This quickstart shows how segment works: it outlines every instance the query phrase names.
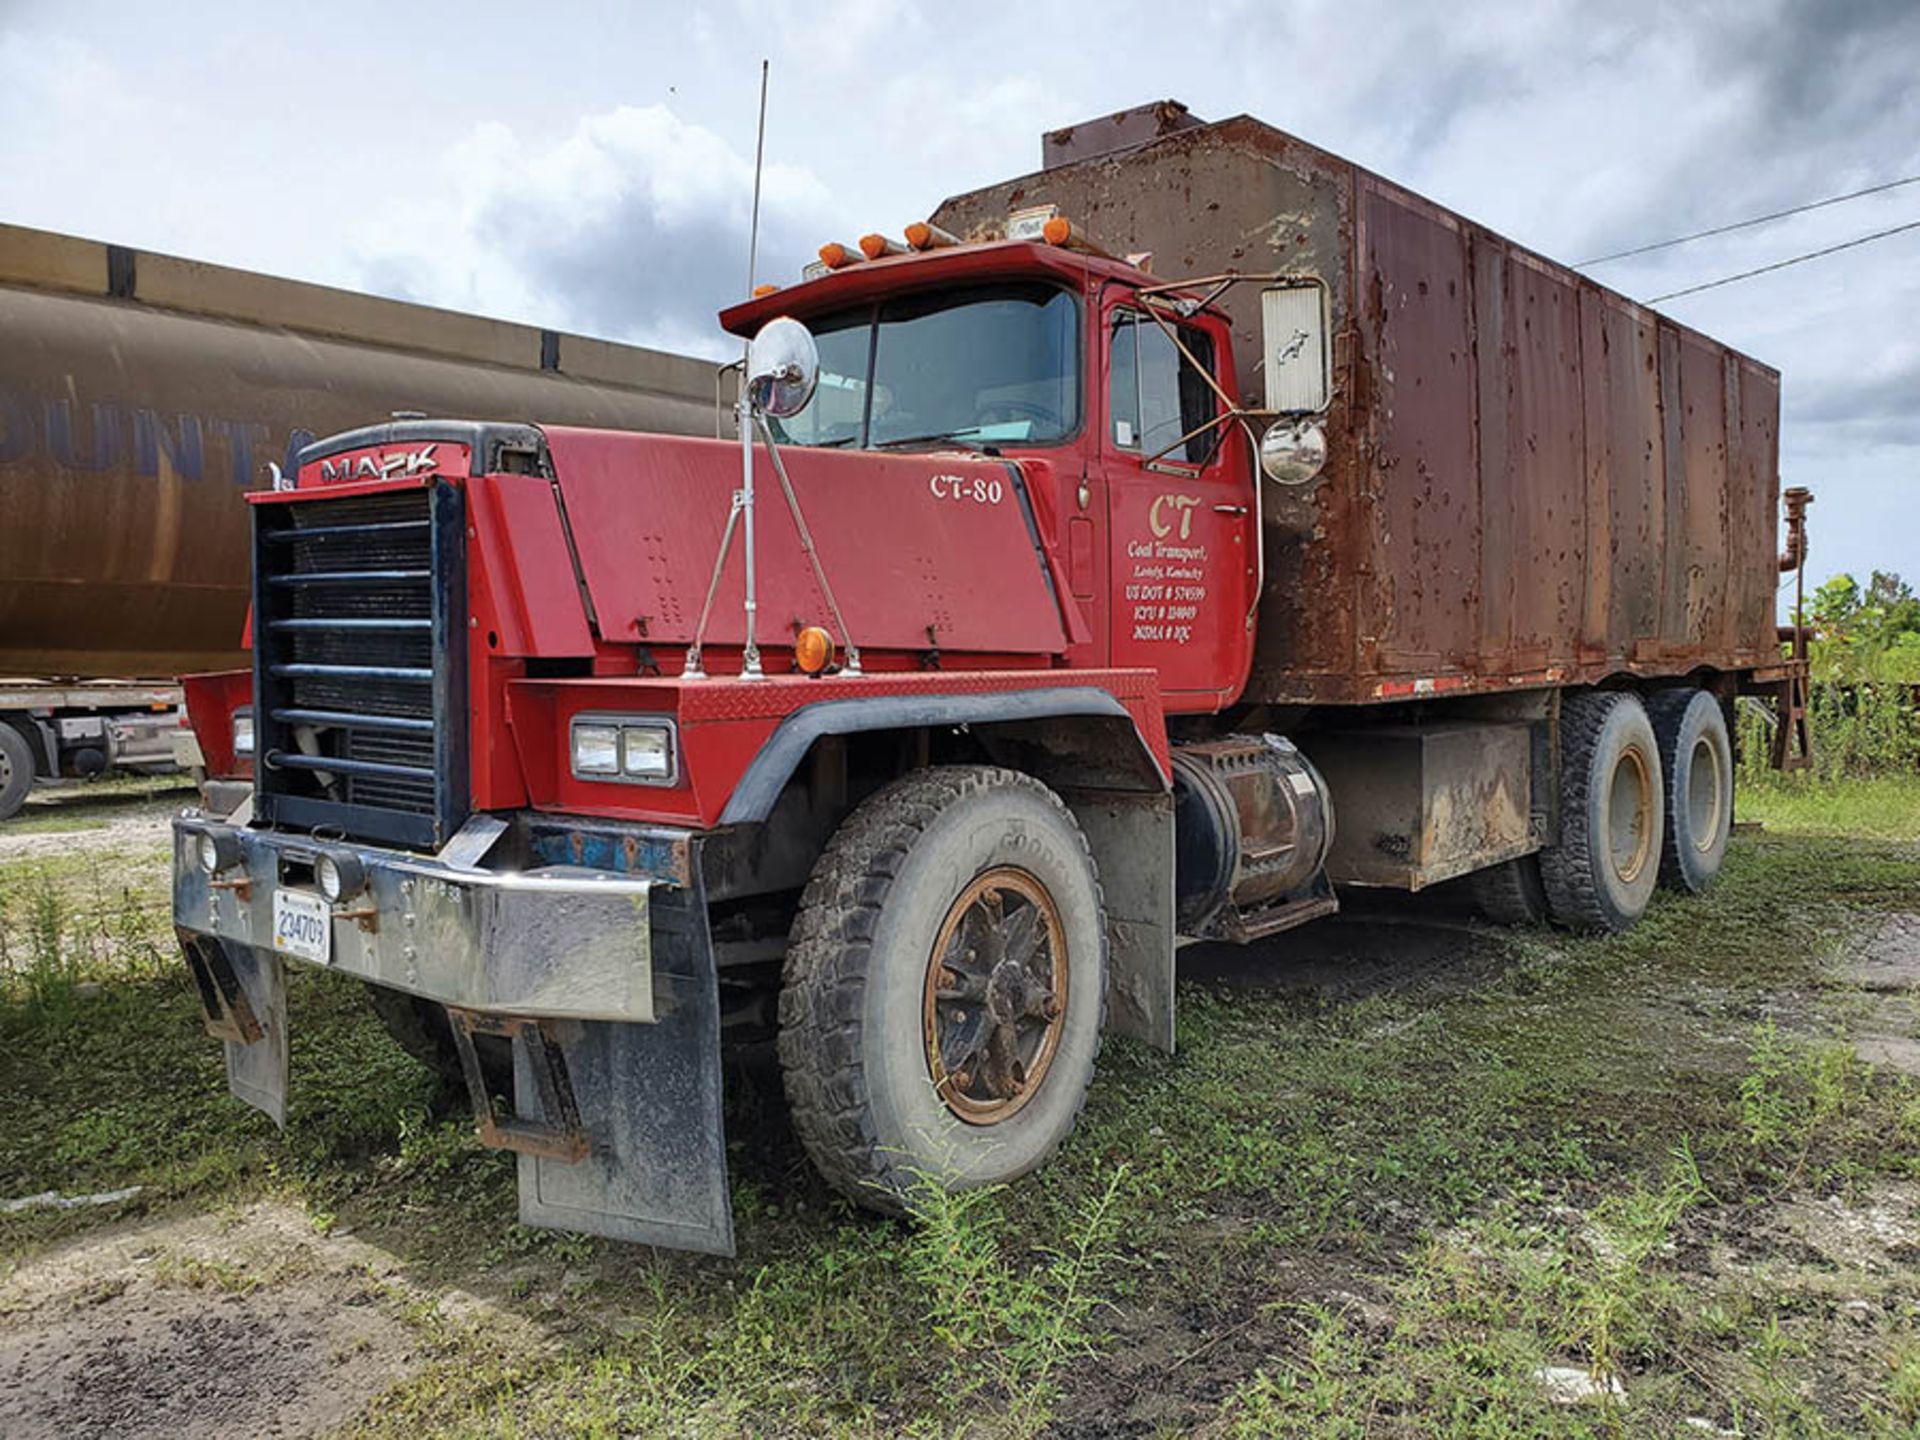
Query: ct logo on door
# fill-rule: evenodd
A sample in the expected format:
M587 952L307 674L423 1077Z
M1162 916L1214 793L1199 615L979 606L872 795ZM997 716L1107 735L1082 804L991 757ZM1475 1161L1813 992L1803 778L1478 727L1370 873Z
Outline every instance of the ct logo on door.
M1166 494L1155 497L1149 512L1149 527L1157 538L1167 538L1177 526L1179 537L1184 540L1190 538L1192 512L1201 502L1200 497L1175 494Z

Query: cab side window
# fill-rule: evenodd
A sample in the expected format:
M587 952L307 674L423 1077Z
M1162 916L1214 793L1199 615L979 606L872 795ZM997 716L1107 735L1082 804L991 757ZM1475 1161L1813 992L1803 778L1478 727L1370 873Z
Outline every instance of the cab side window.
M1199 465L1211 458L1218 440L1218 426L1197 432L1218 414L1218 402L1205 374L1188 361L1162 326L1138 311L1117 311L1111 333L1109 412L1112 444L1139 452L1142 457ZM1193 327L1177 326L1184 348L1210 373L1215 363L1211 338Z

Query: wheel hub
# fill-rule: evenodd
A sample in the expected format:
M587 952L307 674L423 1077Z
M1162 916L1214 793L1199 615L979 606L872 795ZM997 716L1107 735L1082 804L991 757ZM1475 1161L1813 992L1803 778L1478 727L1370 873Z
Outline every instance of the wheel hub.
M1653 849L1656 820L1654 785L1651 772L1643 756L1636 749L1626 749L1621 754L1610 783L1608 823L1609 856L1615 873L1622 884L1632 885L1646 867Z
M1014 867L999 867L975 877L949 909L929 954L924 1010L924 1029L929 1075L950 1112L976 1126L999 1123L1019 1111L1039 1089L1060 1043L1067 989L1067 959L1062 922L1052 896L1032 874Z

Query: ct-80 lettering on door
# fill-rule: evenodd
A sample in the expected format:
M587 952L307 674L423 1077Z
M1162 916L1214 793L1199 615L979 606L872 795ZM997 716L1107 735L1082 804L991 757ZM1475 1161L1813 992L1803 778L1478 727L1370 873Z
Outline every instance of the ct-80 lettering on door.
M1000 504L1004 496L1006 486L1000 479L983 476L969 477L951 473L933 475L929 481L929 489L934 498L941 500L982 504Z

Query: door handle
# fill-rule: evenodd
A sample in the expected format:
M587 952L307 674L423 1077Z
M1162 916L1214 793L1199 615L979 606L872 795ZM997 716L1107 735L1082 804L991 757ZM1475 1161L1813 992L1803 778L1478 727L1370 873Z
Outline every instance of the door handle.
M1227 504L1216 504L1211 508L1217 513L1231 515L1244 515L1248 513L1248 509L1245 505Z

